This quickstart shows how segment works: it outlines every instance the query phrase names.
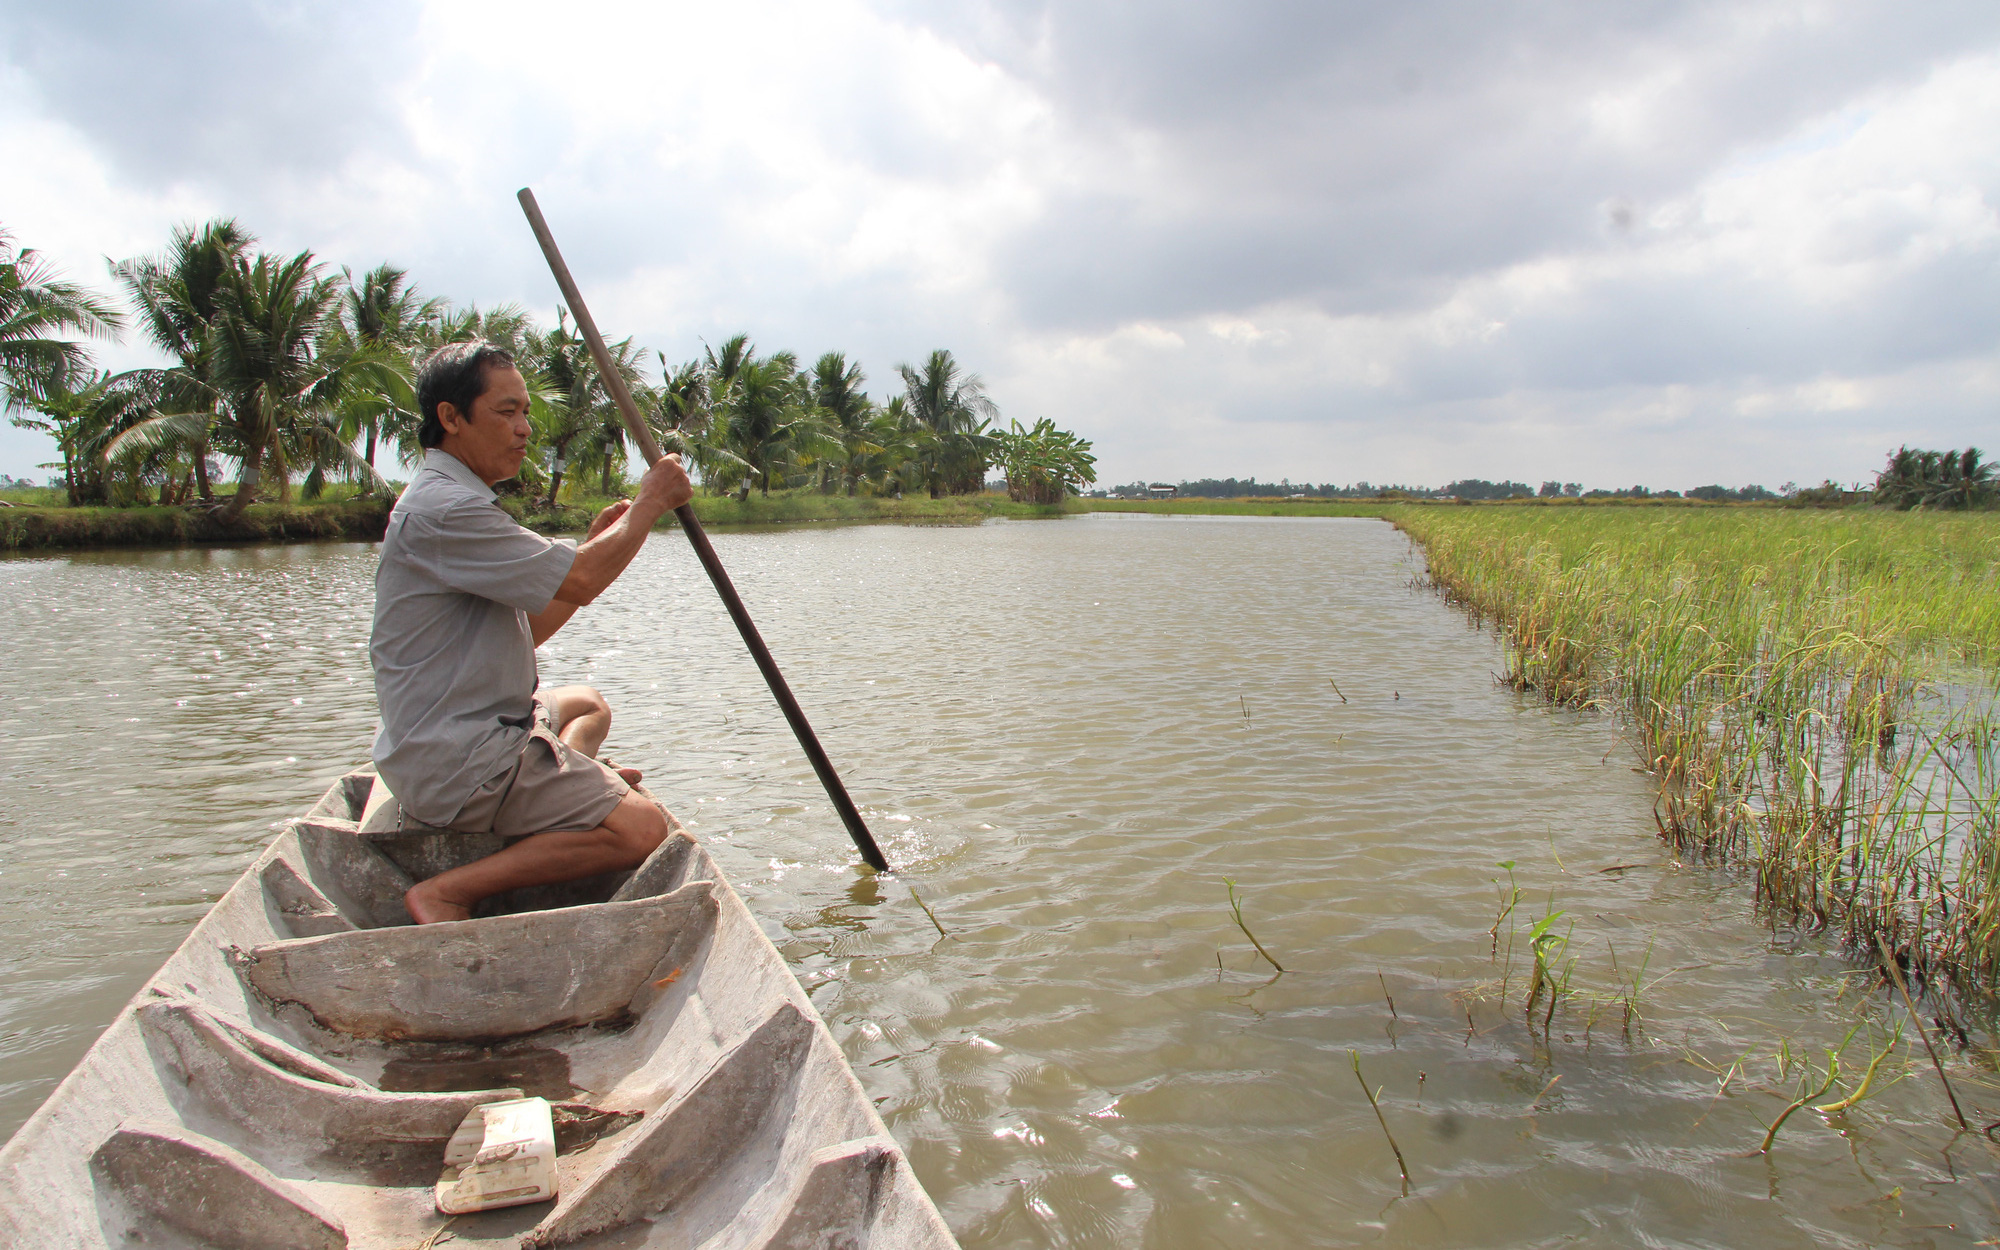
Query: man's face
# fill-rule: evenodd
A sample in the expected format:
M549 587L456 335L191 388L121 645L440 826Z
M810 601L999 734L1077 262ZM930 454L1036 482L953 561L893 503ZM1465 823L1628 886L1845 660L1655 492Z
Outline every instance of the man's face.
M491 365L485 371L485 390L472 404L470 414L460 414L452 404L440 404L439 419L446 432L440 448L456 457L490 485L516 476L524 460L531 432L529 421L529 397L524 378L515 366Z

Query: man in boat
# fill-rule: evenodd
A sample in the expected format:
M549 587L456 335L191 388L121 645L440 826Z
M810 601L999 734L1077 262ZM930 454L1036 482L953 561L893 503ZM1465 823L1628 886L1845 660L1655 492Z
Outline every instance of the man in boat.
M633 500L614 503L595 518L583 542L552 540L519 526L498 506L492 486L519 473L529 442L529 392L511 354L489 343L445 346L424 361L417 380L424 465L391 512L381 552L370 654L382 719L372 756L405 821L514 839L502 851L418 883L404 897L417 924L466 919L478 902L498 892L634 868L668 836L667 818L651 799L635 790L637 770L615 770L594 758L610 726L611 711L599 691L581 685L538 690L535 649L607 588L633 560L658 517L689 500L693 491L677 455L663 458L646 473Z

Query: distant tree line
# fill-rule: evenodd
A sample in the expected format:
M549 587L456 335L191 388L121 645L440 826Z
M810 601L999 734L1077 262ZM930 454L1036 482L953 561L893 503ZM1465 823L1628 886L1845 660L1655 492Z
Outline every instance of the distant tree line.
M1136 482L1108 489L1104 494L1120 497L1146 497L1155 485L1173 485L1178 496L1205 498L1268 498L1369 499L1392 498L1453 499L1476 501L1536 498L1685 498L1741 502L1777 500L1787 497L1756 484L1734 489L1717 485L1698 487L1685 492L1670 490L1654 491L1644 486L1585 491L1580 483L1545 481L1537 488L1521 482L1462 479L1440 488L1406 485L1378 485L1365 481L1346 485L1259 481L1254 478L1201 479L1170 484Z
M1536 490L1524 483L1508 481L1497 483L1476 479L1467 479L1452 483L1436 493L1439 497L1472 500L1520 498L1644 499L1653 498L1688 498L1716 502L1747 502L1779 500L1783 496L1760 485L1751 485L1732 489L1718 484L1693 488L1685 492L1668 489L1655 491L1643 485L1612 489L1597 488L1585 491L1580 483L1545 481Z
M1252 478L1203 479L1173 483L1178 496L1204 498L1281 497L1298 496L1312 498L1375 498L1391 494L1426 497L1435 493L1430 488L1395 485L1378 486L1365 481L1348 485L1277 482L1262 482ZM1119 497L1146 497L1153 483L1141 481L1112 488L1103 493Z
M1259 481L1256 477L1188 480L1176 483L1132 482L1099 493L1119 497L1145 498L1157 487L1172 486L1177 496L1203 498L1275 498L1356 499L1406 498L1478 501L1517 499L1692 499L1710 502L1778 502L1808 506L1842 506L1867 503L1899 509L1976 509L2000 506L2000 471L1976 448L1939 452L1902 447L1890 455L1872 489L1826 481L1814 487L1788 482L1774 490L1755 484L1734 488L1713 484L1685 490L1653 490L1643 485L1611 489L1585 489L1577 482L1543 481L1538 488L1512 480L1461 479L1444 486L1377 485L1364 481L1346 485Z
M1784 496L1758 485L1751 485L1733 490L1719 485L1710 485L1691 489L1686 492L1686 497L1714 502L1758 502L1779 500Z
M1447 484L1438 494L1443 497L1471 500L1485 500L1535 497L1535 490L1526 484L1512 481L1492 482L1481 479L1464 479ZM1551 484L1556 486L1560 494L1560 484Z
M414 381L419 362L443 344L484 339L511 351L530 383L533 437L522 475L506 487L556 507L566 482L591 481L605 495L625 480L628 433L586 344L562 313L550 328L514 305L484 310L422 295L404 270L385 264L363 274L330 271L309 251L284 256L259 249L256 238L232 219L176 229L163 252L114 264L124 305L56 276L42 257L0 230L0 398L16 425L48 434L57 444L61 485L72 503L206 504L232 516L268 490L288 499L295 479L308 499L336 480L357 483L364 494L387 489L379 455L386 445L405 468L421 462ZM611 345L614 364L664 448L683 453L707 490L720 494L787 487L873 496L923 490L934 497L981 491L989 465L1000 465L1014 497L1051 503L1096 481L1090 443L1046 421L1004 428L980 378L942 348L896 370L901 391L880 402L866 394L861 366L833 350L806 364L789 351L760 354L747 335L738 335L686 362L642 352L629 340ZM98 367L78 337L111 337L133 324L172 363L114 375ZM220 499L225 464L234 476L234 489Z

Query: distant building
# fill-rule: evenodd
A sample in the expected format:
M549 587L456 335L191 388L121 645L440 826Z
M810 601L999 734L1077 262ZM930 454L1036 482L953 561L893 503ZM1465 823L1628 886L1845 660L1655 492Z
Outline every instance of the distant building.
M1150 497L1158 499L1172 498L1176 496L1179 490L1176 485L1165 483L1150 483L1147 489Z

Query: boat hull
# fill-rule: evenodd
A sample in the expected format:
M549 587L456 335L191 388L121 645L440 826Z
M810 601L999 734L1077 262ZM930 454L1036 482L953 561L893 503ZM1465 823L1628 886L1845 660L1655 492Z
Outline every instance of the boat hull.
M305 818L290 823L121 1012L74 1071L0 1152L0 1243L9 1246L315 1246L407 1250L447 1225L432 1203L446 1142L474 1105L533 1095L556 1103L558 1194L554 1201L449 1218L450 1242L529 1247L952 1247L955 1243L800 986L709 855L680 829L636 872L501 899L468 922L412 927L400 899L409 882L493 850L475 838L388 823L371 774L344 777Z

